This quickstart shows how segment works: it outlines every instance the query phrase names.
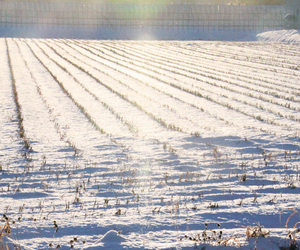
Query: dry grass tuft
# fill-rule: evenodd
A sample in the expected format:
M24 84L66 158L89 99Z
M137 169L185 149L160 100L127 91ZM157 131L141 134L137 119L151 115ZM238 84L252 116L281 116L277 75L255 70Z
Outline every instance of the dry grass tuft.
M293 211L293 212L288 218L286 222L286 228L288 228L288 223L292 217L296 214L300 215L298 210L294 208L289 208L285 209L282 209L280 213L281 216L281 213L285 210L289 210ZM294 225L294 229L296 229L296 227L300 222L300 221L298 222ZM300 230L299 228L298 230Z
M293 230L288 232L287 237L288 237L292 240L295 241L296 239L296 234L300 232L300 227L297 228L298 224L300 224L300 221L299 221L295 223L293 227ZM286 221L286 229L288 228L288 224L290 220L293 216L297 214L300 215L299 211L297 209L293 208L289 208L285 209L282 209L280 213L281 216L281 213L285 210L290 210L294 212L288 217L288 219Z
M2 237L5 235L9 234L11 231L11 230L8 218L7 219L6 215L3 215L3 216L6 221L5 225L2 227L0 227L0 250L9 250L9 247L3 242Z
M300 227L297 228L298 224L300 224L300 221L299 221L294 224L292 232L290 229L287 235L288 238L289 236L290 242L289 247L287 248L283 248L281 249L294 250L298 250L299 248L299 247L296 241L297 239L296 234L300 232ZM297 209L293 208L289 208L285 209L282 209L280 213L280 217L281 215L281 214L284 210L288 210L293 211L291 215L290 215L286 221L286 229L288 229L288 224L290 220L293 216L297 214L300 215L299 211Z
M2 236L9 234L10 230L9 222L7 220L5 226L1 227L0 230L1 230L0 233L0 250L9 250L9 246L8 248L7 244L4 243L2 239Z
M4 218L6 222L4 226L2 227L0 227L0 237L4 236L5 235L10 233L11 232L11 228L10 226L8 217L4 214L3 217Z
M3 217L5 221L5 224L2 228L0 225L0 250L21 250L21 248L18 244L14 244L13 248L9 248L9 247L3 240L3 236L9 235L11 232L11 228L10 223L8 218L4 213Z
M223 240L219 243L220 245L229 246L236 246L240 247L241 245L237 237L233 236L228 239L224 240Z
M271 231L269 230L263 230L261 224L260 226L259 222L257 226L247 226L246 229L246 233L247 239L251 238L255 238L264 237L270 234Z

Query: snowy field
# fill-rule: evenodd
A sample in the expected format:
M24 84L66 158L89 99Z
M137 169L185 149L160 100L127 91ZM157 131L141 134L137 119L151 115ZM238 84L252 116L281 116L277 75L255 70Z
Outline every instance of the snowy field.
M204 250L227 249L287 249L300 234L288 235L300 218L292 209L299 209L300 168L300 53L299 46L291 44L248 42L171 41L129 41L30 39L0 38L0 45L0 206L2 234L11 231L0 239L0 249L35 249L200 249Z

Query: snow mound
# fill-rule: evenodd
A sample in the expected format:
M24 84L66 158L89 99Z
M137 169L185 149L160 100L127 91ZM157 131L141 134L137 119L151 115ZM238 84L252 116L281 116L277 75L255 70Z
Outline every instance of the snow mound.
M104 245L108 245L112 244L116 245L116 244L118 245L123 242L126 241L118 232L114 230L112 230L108 231L105 235L104 233L103 237L98 241L104 243Z
M296 30L292 29L294 30L286 30L270 31L261 33L257 35L258 42L259 41L276 42L281 43L296 44L300 44L300 33L299 35L300 30Z

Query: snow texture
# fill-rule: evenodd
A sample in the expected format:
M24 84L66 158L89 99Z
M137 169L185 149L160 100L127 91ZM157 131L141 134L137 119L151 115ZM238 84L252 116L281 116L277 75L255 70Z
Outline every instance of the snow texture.
M299 161L300 157L300 104L298 31L276 31L262 33L257 36L260 41L235 42L231 41L150 41L5 38L0 39L1 70L0 81L0 211L3 215L0 221L0 249L147 249L200 249L204 250L231 249L286 249L299 243L298 236L300 195Z

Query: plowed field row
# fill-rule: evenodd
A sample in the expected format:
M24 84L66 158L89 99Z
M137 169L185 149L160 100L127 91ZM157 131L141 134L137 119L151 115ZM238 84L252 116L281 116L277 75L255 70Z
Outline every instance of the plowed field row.
M300 114L300 64L298 47L292 45L256 43L149 41L104 41L0 38L1 67L0 84L0 212L7 214L12 222L12 237L25 249L69 248L86 249L121 249L123 245L129 248L167 249L202 245L224 245L233 235L238 239L229 244L250 244L244 236L234 234L259 221L278 236L286 235L277 219L280 213L286 220L290 214L280 210L299 205ZM211 229L220 230L216 223L222 223L223 236L218 235L220 241L212 237L190 240L206 228L206 222ZM105 238L108 230L114 230L110 238ZM70 243L70 238L80 239Z

